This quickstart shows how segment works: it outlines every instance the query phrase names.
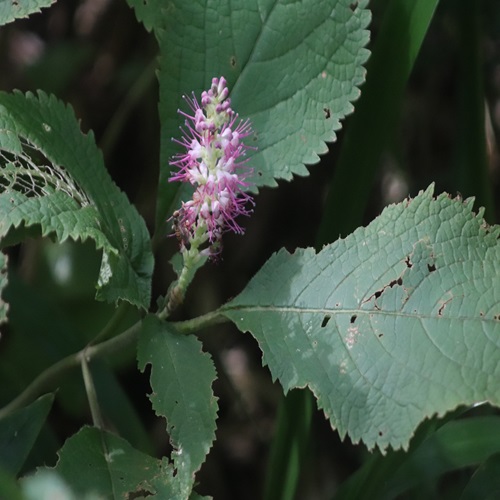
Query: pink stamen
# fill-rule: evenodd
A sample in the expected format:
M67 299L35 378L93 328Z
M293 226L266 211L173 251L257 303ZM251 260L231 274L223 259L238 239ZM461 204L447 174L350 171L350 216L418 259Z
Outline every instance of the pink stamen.
M252 211L247 205L255 205L252 197L243 190L252 185L246 180L254 171L246 166L248 161L245 157L247 149L254 149L244 144L243 139L252 133L250 120L238 120L238 115L230 107L229 92L225 78L212 78L212 86L201 94L201 107L193 92L191 97L183 96L193 114L178 110L179 114L185 118L185 128L181 128L182 139L172 139L186 151L175 155L169 163L179 170L173 173L168 181L179 181L189 183L197 187L191 200L183 204L179 212L180 223L192 240L200 235L204 226L210 244L209 251L211 256L217 255L221 250L220 240L224 232L231 231L241 234L245 231L234 219L240 215L248 216Z

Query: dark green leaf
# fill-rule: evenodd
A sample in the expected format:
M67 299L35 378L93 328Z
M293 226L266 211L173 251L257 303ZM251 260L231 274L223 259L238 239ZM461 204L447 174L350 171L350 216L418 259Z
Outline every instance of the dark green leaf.
M400 498L402 494L409 490L436 483L442 475L456 470L477 466L500 450L500 418L495 416L464 418L457 418L461 412L458 410L446 416L447 421L439 429L435 427L443 423L441 419L433 419L420 426L408 452L398 451L390 451L384 458L375 453L352 475L341 486L335 496L335 500L369 500L373 498Z
M4 499L15 500L26 500L25 496L21 492L16 480L13 476L9 474L0 467L0 498Z
M500 452L500 418L495 416L486 416L453 421L446 424L425 440L415 452L405 460L402 457L402 464L393 477L389 479L384 492L388 497L392 498L421 483L430 482L447 472L466 467L478 465L494 454ZM474 498L485 498L480 495Z
M55 307L48 296L27 285L15 272L11 272L8 286L5 292L6 298L10 304L9 315L9 336L2 340L2 348L0 352L0 404L6 404L32 382L34 378L51 365L84 347L88 340L80 330L80 325L76 325L68 315L66 311L62 311ZM68 392L72 401L66 405L76 411L79 406L75 402L75 396L79 396L84 403L84 397L80 373L67 373L65 377L55 383L64 386L70 386L71 390L58 393L59 404L65 399L64 395ZM56 387L44 388L42 394L54 389Z
M498 451L497 454L491 457L480 466L471 479L464 490L460 499L461 500L474 500L478 499L487 500L494 500L500 498L500 454ZM483 429L483 435L487 434Z
M0 420L0 467L14 475L18 473L23 465L46 419L52 405L54 397L51 393L40 398L30 405L15 412Z
M150 439L128 395L120 383L112 369L106 364L97 360L92 363L91 370L96 390L102 413L108 421L112 422L117 431L135 448L148 453L153 453Z

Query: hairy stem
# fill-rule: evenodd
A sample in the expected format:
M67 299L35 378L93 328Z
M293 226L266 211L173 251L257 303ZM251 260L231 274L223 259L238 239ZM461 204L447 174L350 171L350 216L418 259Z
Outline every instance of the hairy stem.
M175 329L175 331L181 334L189 334L207 327L228 322L231 321L224 316L217 310L201 316L188 320L172 323Z

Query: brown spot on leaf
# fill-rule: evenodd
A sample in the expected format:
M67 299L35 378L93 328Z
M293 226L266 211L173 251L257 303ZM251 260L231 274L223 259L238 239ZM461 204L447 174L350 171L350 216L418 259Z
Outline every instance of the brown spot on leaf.
M452 298L449 298L449 299L443 302L442 303L438 311L438 316L442 316L445 308L450 301L451 303Z
M326 327L331 318L331 316L329 315L325 315L322 321L321 326L322 328Z
M331 112L329 108L323 108L323 110L325 114L325 118L328 119L331 117Z

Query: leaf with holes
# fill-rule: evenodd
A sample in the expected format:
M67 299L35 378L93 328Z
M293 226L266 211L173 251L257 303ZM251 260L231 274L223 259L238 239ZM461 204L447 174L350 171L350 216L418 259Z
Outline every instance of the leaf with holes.
M472 200L451 199L445 194L433 199L433 186L416 197L388 207L367 228L360 228L346 238L325 247L317 255L313 249L300 250L291 256L285 249L272 256L239 296L221 309L243 331L249 331L257 338L264 355L264 361L285 389L309 386L318 399L318 403L343 438L347 433L354 442L363 441L370 448L406 448L415 429L422 420L435 414L441 415L459 405L468 405L485 400L500 406L500 228L487 226L482 217L472 212Z
M149 237L144 221L111 179L105 168L101 153L97 148L92 134L85 135L81 132L72 110L59 101L40 92L37 96L17 92L13 94L0 93L0 215L0 246L5 247L37 232L42 235L53 235L61 242L69 238L76 240L93 239L97 248L103 250L97 297L113 303L121 299L143 308L149 307L153 261Z
M160 69L159 73L161 137L161 188L159 192L158 221L163 221L167 212L172 210L178 186L167 183L169 175L168 162L178 148L170 139L179 136L179 126L183 120L177 113L178 108L189 111L181 97L194 91L198 98L202 91L209 88L213 77L223 76L227 79L233 108L242 118L251 120L255 134L245 140L247 144L257 148L251 152L250 164L254 169L256 186L277 186L276 179L290 180L293 175L308 175L304 164L318 163L319 155L327 152L326 142L335 140L342 119L354 110L352 103L360 94L358 87L364 82L365 71L363 67L370 53L364 48L370 36L366 29L371 16L366 7L367 1L336 0L291 2L282 0L221 0L210 2L174 0L164 12L165 30L160 32ZM148 2L148 8L155 9L156 2Z
M80 495L89 494L93 499L95 495L101 498L137 498L141 495L149 496L159 491L170 493L162 498L182 498L173 494L173 467L165 460L161 461L147 455L135 449L125 440L112 434L95 428L83 427L78 433L68 439L58 453L59 457L58 462L54 468L39 468L34 476L29 476L28 481L38 477L43 478L49 472L57 473L64 482L76 493Z
M144 370L147 364L151 365L151 385L153 392L150 398L156 413L166 417L168 430L174 449L174 465L176 469L176 480L184 499L190 495L194 482L194 473L200 468L215 438L215 423L217 415L217 400L213 394L211 386L217 376L210 356L201 350L201 342L193 336L186 336L173 331L171 326L154 316L148 316L143 323L138 345L138 360L140 369Z

